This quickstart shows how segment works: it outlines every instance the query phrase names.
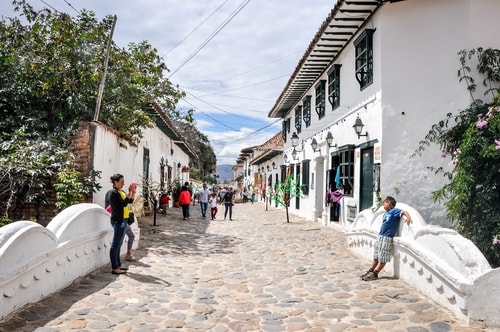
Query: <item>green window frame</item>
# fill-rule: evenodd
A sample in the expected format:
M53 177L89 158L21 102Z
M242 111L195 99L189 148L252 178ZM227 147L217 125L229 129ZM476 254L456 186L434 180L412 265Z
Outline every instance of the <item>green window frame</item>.
M282 136L285 143L287 141L287 137L290 132L291 128L291 118L286 118L288 119L284 119L282 123Z
M353 197L354 177L355 149L355 145L345 145L347 146L340 147L338 151L332 154L332 165L338 165L340 168L340 181L344 188L344 195Z
M335 63L328 73L328 100L331 105L333 110L337 109L340 105L340 73L341 65Z
M303 101L302 110L303 119L306 126L307 127L309 127L311 123L311 96L306 96Z
M355 75L356 79L360 85L360 89L362 90L368 86L373 83L373 37L374 29L366 29L354 43L355 49Z
M302 124L302 106L297 106L295 109L295 126L297 133L299 133L301 132Z
M316 86L315 102L316 108L315 106L315 110L317 114L319 119L323 118L325 115L325 94L326 80L320 80L320 81Z
M302 192L305 196L309 194L309 188L310 168L310 160L305 160L302 162L301 187Z

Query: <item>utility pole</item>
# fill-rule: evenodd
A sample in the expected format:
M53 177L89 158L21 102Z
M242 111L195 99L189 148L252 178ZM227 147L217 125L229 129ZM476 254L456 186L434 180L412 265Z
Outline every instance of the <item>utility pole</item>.
M112 28L110 34L108 38L108 42L105 54L104 67L104 71L99 87L98 95L96 105L93 121L98 121L102 97L105 84L107 73L109 58L109 54L111 46L114 31L116 23L117 17L118 16L114 15L113 20Z

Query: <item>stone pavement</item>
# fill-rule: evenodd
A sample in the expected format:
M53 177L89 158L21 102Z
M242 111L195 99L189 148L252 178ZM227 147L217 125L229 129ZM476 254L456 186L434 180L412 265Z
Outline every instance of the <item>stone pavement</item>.
M222 221L223 211L219 210L217 220L202 219L198 205L191 207L191 219L183 222L179 208L170 209L166 217L157 216L157 226L153 226L153 217L146 217L139 220L142 238L136 254L138 261L130 264L127 275L111 275L109 267L102 268L76 281L73 285L43 301L24 308L0 322L0 331L185 331L315 331L406 331L411 332L440 331L483 331L468 326L457 320L451 312L415 291L404 283L382 272L379 280L367 282L361 281L359 276L367 267L369 261L353 255L347 248L345 233L290 215L290 223L286 223L285 210L272 207L267 208L263 203L235 204L233 221Z

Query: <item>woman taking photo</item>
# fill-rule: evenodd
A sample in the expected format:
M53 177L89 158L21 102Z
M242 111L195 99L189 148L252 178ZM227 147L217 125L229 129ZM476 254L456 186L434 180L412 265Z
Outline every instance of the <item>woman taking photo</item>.
M128 268L122 267L120 258L121 250L121 246L123 242L127 226L130 210L129 212L128 204L132 203L135 197L136 185L134 183L129 186L127 195L122 189L124 185L124 177L120 174L116 174L110 177L113 187L106 195L109 199L109 204L111 208L111 215L110 219L114 232L110 252L110 258L112 270L112 274L124 274Z

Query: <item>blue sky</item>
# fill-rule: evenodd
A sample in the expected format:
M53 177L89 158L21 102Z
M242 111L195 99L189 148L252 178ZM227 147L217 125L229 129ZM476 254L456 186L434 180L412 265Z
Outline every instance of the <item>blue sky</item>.
M183 109L194 108L198 129L209 137L219 164L234 164L242 148L262 144L281 129L280 119L270 119L266 116L273 106L315 34L335 4L335 0L106 0L26 0L36 8L48 7L74 15L83 8L95 12L99 19L107 15L117 15L117 22L113 39L119 46L126 47L127 43L148 40L159 52L170 70L169 79L187 93L187 97L178 106ZM12 16L10 1L6 0L0 3L0 15Z

